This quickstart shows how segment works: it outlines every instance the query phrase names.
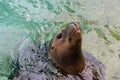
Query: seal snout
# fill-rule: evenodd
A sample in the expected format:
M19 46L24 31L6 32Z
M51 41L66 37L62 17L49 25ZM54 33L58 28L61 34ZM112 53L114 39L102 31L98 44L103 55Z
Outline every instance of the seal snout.
M76 30L80 29L80 28L77 23L73 22L71 22L68 26L68 27L74 29L72 30Z
M78 24L74 22L70 22L72 23L69 23L67 27L68 31L67 30L69 37L70 35L69 39L71 42L72 37L75 36L79 36L74 39L77 39L81 34L81 30ZM80 38L81 38L81 37L80 36Z

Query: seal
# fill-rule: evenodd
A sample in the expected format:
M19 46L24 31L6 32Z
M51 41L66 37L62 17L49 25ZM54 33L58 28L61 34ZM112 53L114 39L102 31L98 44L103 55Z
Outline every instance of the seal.
M102 76L103 78L104 72L102 71L104 67L103 68L103 64L101 68L101 65L102 63L97 60L97 59L88 53L82 50L82 31L78 24L74 22L72 22L68 24L67 27L61 30L57 33L55 35L52 39L49 46L49 53L50 57L54 63L58 65L61 69L69 74L76 75L83 72L83 71L87 70L89 71L85 73L87 73L91 72L89 73L95 76L95 77L85 79L85 80L89 79L87 80L104 80L104 78L99 79L98 77ZM87 67L91 65L93 67L89 68Z
M78 25L75 23L70 23L66 28L61 30L53 37L50 47L50 56L53 61L65 71L71 74L76 74L83 71L85 67L85 63L84 59L85 60L83 55L81 51L82 34L82 32Z

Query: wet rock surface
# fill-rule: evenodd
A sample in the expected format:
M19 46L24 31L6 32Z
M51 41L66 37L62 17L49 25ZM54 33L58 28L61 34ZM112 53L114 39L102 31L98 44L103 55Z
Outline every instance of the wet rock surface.
M104 80L104 72L105 68L104 65L91 55L85 52L83 52L85 57L86 57L86 67L84 71L78 75L70 75L66 73L63 71L53 63L52 62L50 59L48 54L49 42L45 42L43 45L40 41L32 42L34 41L27 39L29 40L25 40L20 46L15 48L15 55L14 53L15 58L14 63L14 67L16 67L14 71L15 72L12 72L9 78L9 80Z

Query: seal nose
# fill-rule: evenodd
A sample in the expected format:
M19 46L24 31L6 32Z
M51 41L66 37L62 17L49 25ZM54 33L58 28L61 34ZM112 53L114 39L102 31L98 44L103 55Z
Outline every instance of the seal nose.
M76 30L79 29L80 29L77 23L73 22L72 22L70 23L69 23L68 27L69 27Z

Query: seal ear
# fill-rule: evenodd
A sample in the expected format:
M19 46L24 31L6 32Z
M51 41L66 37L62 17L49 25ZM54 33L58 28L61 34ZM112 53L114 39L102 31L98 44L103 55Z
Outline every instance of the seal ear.
M68 38L69 42L73 39L70 38L72 37Z
M51 47L53 42L53 39L54 37L50 40L49 45L49 49L47 50L51 51L49 50L53 47Z
M52 49L54 49L53 45L51 48Z

